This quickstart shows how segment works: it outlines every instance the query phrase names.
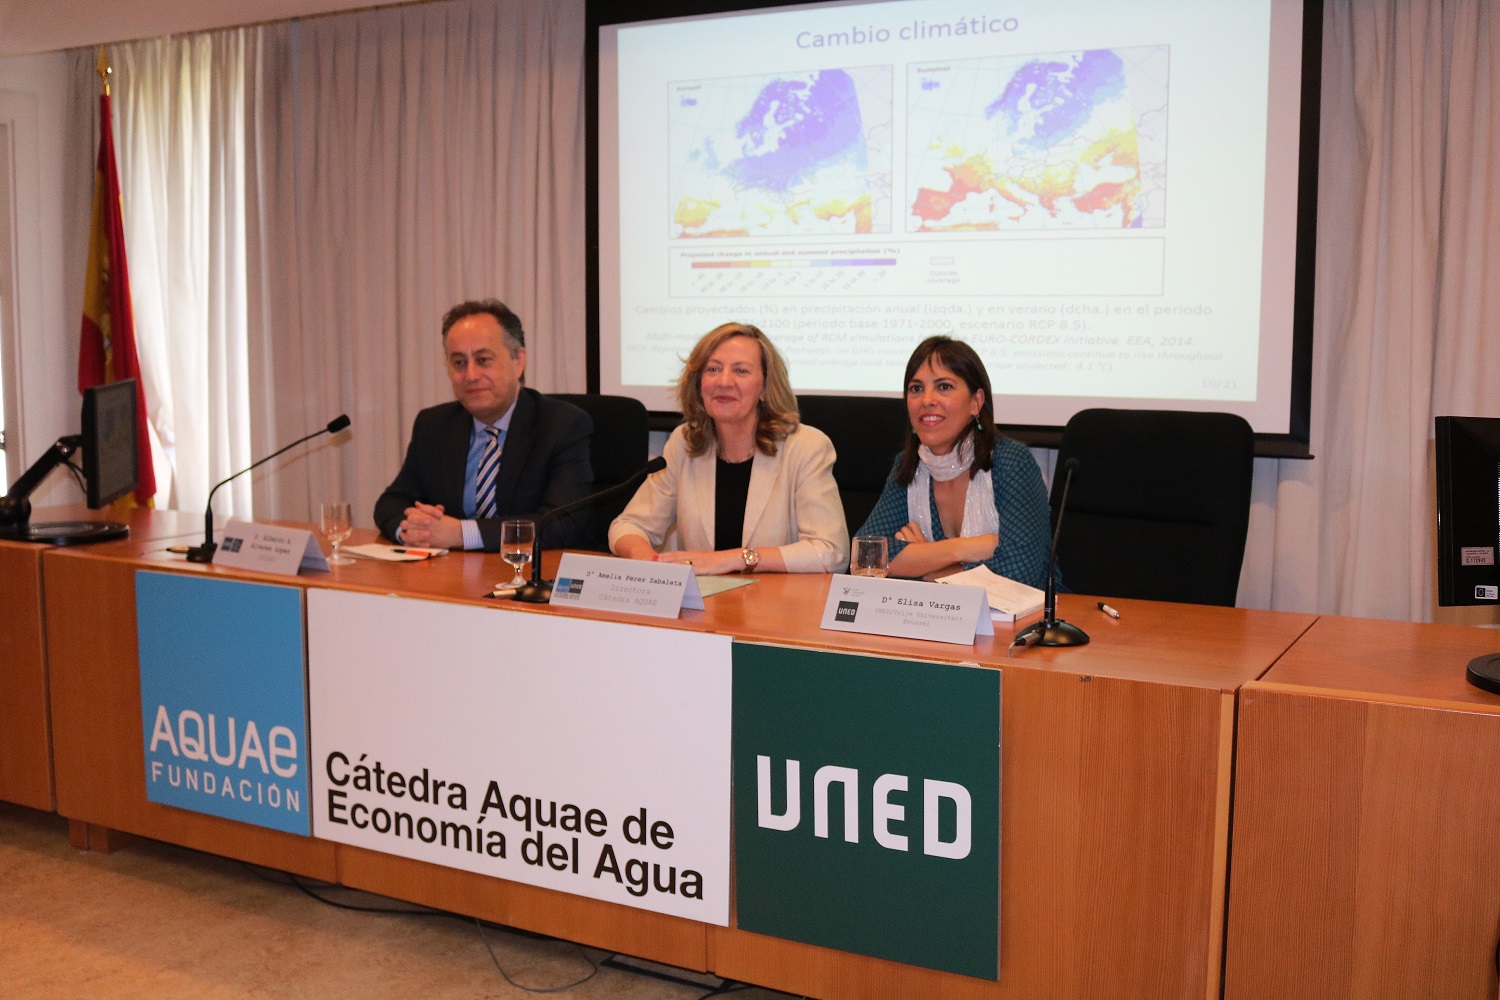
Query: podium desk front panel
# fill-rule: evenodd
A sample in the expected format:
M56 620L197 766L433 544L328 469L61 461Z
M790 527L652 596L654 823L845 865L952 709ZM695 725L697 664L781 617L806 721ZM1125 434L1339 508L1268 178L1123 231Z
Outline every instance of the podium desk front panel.
M750 585L708 599L706 612L686 612L676 621L491 602L478 596L511 573L498 556L463 552L416 564L362 563L287 579L186 564L149 545L126 551L48 552L43 563L59 812L68 817L690 968L818 997L1216 997L1219 991L1236 691L1265 671L1314 622L1314 616L1120 601L1121 620L1106 619L1085 597L1064 596L1060 612L1094 636L1088 647L1007 653L1011 627L970 647L825 632L818 627L829 577L761 575ZM548 614L716 632L741 640L1003 669L1000 940L999 981L945 973L705 924L361 849L288 835L148 803L144 788L133 579L139 568L474 603L504 614Z
M0 799L43 811L55 808L47 685L47 663L42 595L43 554L49 547L40 544L0 540L0 594L4 594L5 610L0 615ZM128 516L131 538L101 545L133 552L144 541L191 531L191 519L175 512L132 510ZM38 509L31 518L36 523L67 520L118 520L122 517L109 510L92 511L82 505Z
M1500 631L1477 628L1324 617L1259 681L1246 685L1241 694L1225 989L1227 1000L1290 996L1312 1000L1352 1000L1367 997L1422 997L1445 1000L1494 1000L1497 994L1496 953L1500 932L1500 881L1494 864L1500 839L1500 697L1468 685L1464 672L1469 658L1500 650Z
M720 975L816 997L1029 998L1033 997L1216 998L1219 994L1234 728L1234 692L1267 669L1314 621L1314 616L1115 600L1121 619L1109 619L1085 596L1063 595L1058 614L1091 632L1091 644L1073 649L1033 649L1010 657L1007 649L1016 626L996 622L997 636L978 640L973 648L818 630L828 577L768 577L710 600L716 620L744 639L947 662L969 662L1003 671L999 980L991 982L729 929L710 929L710 967Z

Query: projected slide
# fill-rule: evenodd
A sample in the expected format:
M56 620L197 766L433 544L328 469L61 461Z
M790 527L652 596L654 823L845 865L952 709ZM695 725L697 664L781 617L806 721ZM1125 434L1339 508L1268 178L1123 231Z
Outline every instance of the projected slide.
M1284 432L1289 411L1296 214L1301 11L1297 0L1240 0L1223 6L1194 0L1010 0L1000 7L947 0L890 2L779 9L600 29L600 350L602 391L634 394L656 409L675 409L670 388L693 341L718 323L735 320L760 324L785 352L798 392L898 393L905 359L922 337L943 332L968 340L981 352L995 381L1001 422L1057 425L1085 405L1178 405L1243 413L1259 431Z

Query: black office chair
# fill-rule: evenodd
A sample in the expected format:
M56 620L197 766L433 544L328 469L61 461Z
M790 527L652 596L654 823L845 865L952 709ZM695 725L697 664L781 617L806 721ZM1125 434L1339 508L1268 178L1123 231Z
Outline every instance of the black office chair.
M834 445L837 456L833 471L842 499L848 528L852 536L862 526L879 497L894 460L910 427L904 401L898 398L820 395L801 395L798 399L802 422L826 432Z
M573 404L589 414L594 425L590 454L596 491L625 481L649 460L649 416L644 404L632 398L608 395L580 394L552 394L553 398ZM591 511L585 542L589 548L605 552L608 548L607 538L609 525L622 511L634 494L628 491L622 496L596 504Z
M1253 432L1243 417L1221 413L1091 409L1078 412L1064 428L1051 495L1054 524L1065 478L1060 472L1068 458L1078 457L1059 543L1058 560L1069 589L1083 594L1229 606L1235 603L1248 526L1253 468Z

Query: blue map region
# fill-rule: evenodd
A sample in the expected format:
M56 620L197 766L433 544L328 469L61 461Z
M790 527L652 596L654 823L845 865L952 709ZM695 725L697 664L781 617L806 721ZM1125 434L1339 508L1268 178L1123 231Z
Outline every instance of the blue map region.
M761 89L748 112L737 123L736 132L743 155L726 165L725 172L742 186L784 193L817 171L838 160L852 160L861 171L866 167L863 125L854 81L844 70L828 70L813 74L811 80L775 79Z
M1110 50L1090 50L1081 54L1076 63L1040 60L1029 61L1015 73L998 99L985 108L986 118L1004 115L1011 130L1015 130L1026 113L1023 102L1040 118L1032 135L1020 143L1035 149L1045 149L1059 139L1067 136L1089 119L1097 104L1124 94L1125 88L1124 65L1118 54Z

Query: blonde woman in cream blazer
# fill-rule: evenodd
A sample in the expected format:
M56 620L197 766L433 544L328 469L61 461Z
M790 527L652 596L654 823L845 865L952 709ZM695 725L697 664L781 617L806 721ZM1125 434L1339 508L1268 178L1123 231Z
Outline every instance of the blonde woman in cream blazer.
M610 550L627 558L693 563L696 573L710 575L737 572L842 572L848 564L849 538L839 494L831 472L836 453L826 434L798 422L796 405L781 357L763 333L749 324L725 324L704 336L689 356L677 391L685 422L671 434L662 454L668 467L648 478L609 531ZM716 525L716 511L726 507L743 513L742 525ZM748 463L748 483L742 495L719 496L720 483L743 483Z

